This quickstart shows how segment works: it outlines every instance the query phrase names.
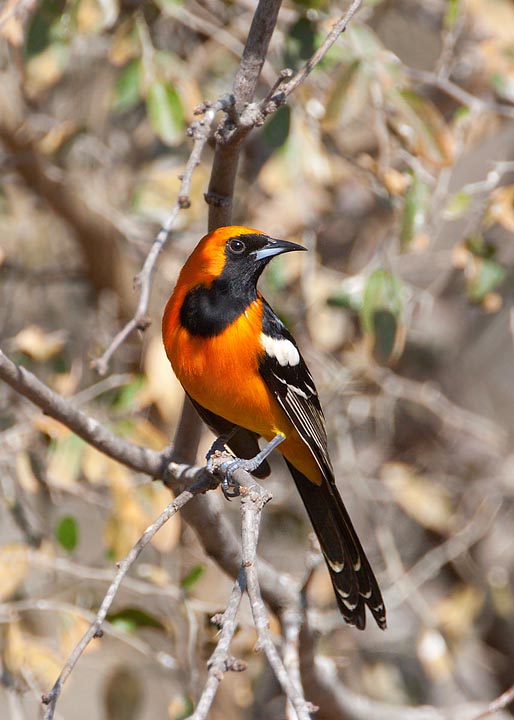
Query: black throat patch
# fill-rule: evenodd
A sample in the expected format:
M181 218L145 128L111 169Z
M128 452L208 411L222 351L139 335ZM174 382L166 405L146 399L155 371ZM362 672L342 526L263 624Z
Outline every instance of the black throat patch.
M257 291L249 289L245 293L237 292L237 287L231 286L230 282L220 277L209 287L198 285L187 293L180 310L180 321L183 327L192 335L204 337L212 337L220 334L233 322L238 318L257 297Z

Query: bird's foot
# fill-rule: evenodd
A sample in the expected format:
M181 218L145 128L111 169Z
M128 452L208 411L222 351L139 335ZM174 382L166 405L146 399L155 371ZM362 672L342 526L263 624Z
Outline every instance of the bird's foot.
M250 459L245 459L237 458L223 462L218 466L218 471L223 477L221 487L225 497L229 500L240 495L240 485L233 476L236 471L241 469L251 473L258 468L261 464L281 442L285 441L285 436L281 434L277 434L257 455Z
M214 460L218 459L221 455L229 453L226 446L235 432L235 428L232 432L219 436L212 445L206 455L207 462L206 467L207 471L212 474L216 473L219 466Z

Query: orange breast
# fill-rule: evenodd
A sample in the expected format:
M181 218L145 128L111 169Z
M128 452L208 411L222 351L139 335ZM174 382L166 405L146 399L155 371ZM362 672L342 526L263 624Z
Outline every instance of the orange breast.
M258 301L251 304L244 313L220 335L209 338L192 336L178 323L178 298L171 298L166 309L163 324L163 334L166 351L174 371L185 390L200 405L235 424L257 433L269 441L278 433L285 434L286 440L277 448L296 468L317 483L321 480L319 470L310 450L301 439L290 421L264 382L258 370L259 357L264 351L260 343L260 333L254 330L262 326L262 307Z

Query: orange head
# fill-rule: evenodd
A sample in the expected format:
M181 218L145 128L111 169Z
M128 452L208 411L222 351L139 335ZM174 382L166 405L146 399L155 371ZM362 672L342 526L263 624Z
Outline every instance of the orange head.
M212 282L231 270L234 277L242 274L249 275L250 267L256 282L262 270L273 256L286 252L296 250L304 250L305 248L294 243L274 239L259 230L243 226L225 226L210 232L201 239L182 269L175 289L187 292L197 285L211 286Z
M163 329L165 336L181 325L191 326L204 315L209 315L216 326L223 324L223 319L229 315L234 318L245 310L257 296L256 284L262 271L272 257L282 253L306 248L291 242L274 239L258 230L242 226L225 226L217 229L202 238L182 268L174 291L167 305L163 321Z

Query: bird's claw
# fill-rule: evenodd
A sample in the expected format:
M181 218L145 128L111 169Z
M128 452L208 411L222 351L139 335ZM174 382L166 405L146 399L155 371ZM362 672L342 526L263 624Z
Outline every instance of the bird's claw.
M231 499L239 496L241 487L239 483L235 479L231 477L226 475L223 479L221 485L221 489L225 497L229 502Z
M225 497L229 500L240 495L240 491L241 487L239 483L232 475L238 470L241 469L251 472L254 468L253 459L247 460L239 458L235 458L220 465L219 471L223 474L223 480L221 486Z

